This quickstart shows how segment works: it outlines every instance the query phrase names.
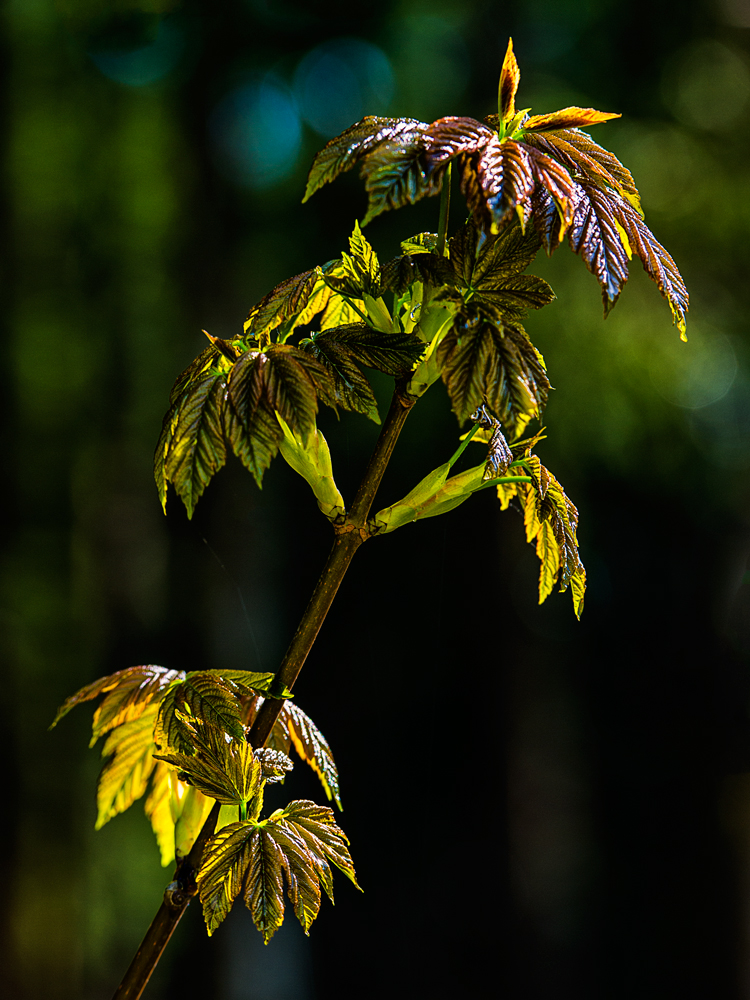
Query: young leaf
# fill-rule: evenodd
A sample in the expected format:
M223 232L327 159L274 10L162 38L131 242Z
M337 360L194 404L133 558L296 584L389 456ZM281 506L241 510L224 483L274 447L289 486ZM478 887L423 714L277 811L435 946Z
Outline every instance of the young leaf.
M613 198L613 215L624 231L633 253L641 259L645 271L654 282L668 303L681 336L685 340L686 318L689 301L688 293L678 269L672 257L655 238L633 206L622 198Z
M172 811L173 783L181 786L183 790L187 787L177 780L175 771L164 762L158 761L153 772L150 792L144 804L144 810L153 830L160 851L162 867L167 867L175 861L175 819Z
M268 357L264 354L248 351L239 360L232 370L228 385L228 390L224 413L224 427L226 438L236 455L253 475L258 486L262 486L263 475L278 451L282 432L268 399L266 388Z
M319 270L311 269L281 282L258 303L250 312L244 324L245 331L254 337L258 337L275 329L284 321L301 313L309 303L319 278Z
M470 302L463 309L440 345L438 357L443 367L442 376L459 422L463 423L485 399L503 423L517 435L531 418L539 415L546 404L550 387L543 360L519 324L505 323L499 314L493 313L486 304L476 305Z
M347 345L336 338L335 331L343 327L335 327L330 331L323 331L312 339L307 339L300 342L299 348L307 352L320 363L326 367L332 386L332 393L328 405L363 414L376 423L380 423L376 400L370 384L356 363L354 354Z
M341 810L338 771L328 742L310 717L292 702L286 701L273 727L269 741L270 746L288 755L292 744L302 760L306 762L318 776L329 800L333 799Z
M491 432L489 442L488 455L483 475L483 481L501 477L506 474L513 459L513 455L503 434L500 423L483 403L471 416L472 421L478 424L482 428Z
M364 161L361 172L365 181L365 189L368 195L368 209L362 224L366 225L384 211L400 208L407 204L414 204L423 197L437 194L441 189L446 166L442 165L428 172L425 167L425 145L424 132L421 128L400 134L398 142L385 142L373 150Z
M242 890L250 864L251 850L249 840L259 833L256 823L241 822L225 826L209 840L204 851L201 867L196 878L209 937L227 917L235 900Z
M156 725L157 744L161 747L169 747L188 755L195 753L196 739L196 727L201 724L215 727L221 732L240 740L244 739L245 732L241 716L240 699L256 692L266 692L274 678L274 674L246 671L197 671L188 673L182 682L169 689L160 704Z
M110 733L102 748L102 758L110 758L104 765L98 781L97 794L98 813L96 823L97 830L107 823L111 818L127 809L133 802L144 794L155 763L152 754L154 749L153 734L157 705L151 705L139 717L120 725Z
M380 143L397 140L405 133L412 133L415 129L426 128L425 124L413 119L367 116L361 121L351 126L340 135L329 141L325 147L316 155L309 175L303 204L322 186L332 181L341 173L350 169Z
M519 484L518 493L524 504L524 516L527 541L535 542L537 554L540 560L539 603L543 602L556 584L561 593L571 584L575 612L580 618L585 588L585 570L580 560L577 537L578 512L554 476L541 464L536 456L531 456L524 462L534 481L529 485Z
M198 500L213 476L223 467L226 461L226 451L222 423L222 412L226 388L226 372L212 369L198 379L193 381L180 399L165 416L155 455L155 475L163 507L166 511L166 483L171 481L185 506L190 519Z
M63 717L76 705L92 700L102 694L113 692L102 704L94 717L94 740L115 726L138 717L154 699L160 696L164 689L176 680L185 678L184 672L153 665L130 667L99 679L82 688L63 703L49 729L54 728Z
M572 106L556 112L527 118L523 123L524 134L531 132L546 132L590 126L621 117L620 113L604 113L594 109Z
M372 329L364 324L351 324L322 332L314 336L315 346L328 345L335 342L339 348L345 348L353 360L360 364L397 377L411 370L414 363L424 352L424 344L411 335L396 333L386 333Z
M223 804L229 805L247 802L255 796L263 779L261 759L256 757L250 744L243 739L227 741L224 733L209 726L196 726L194 742L196 752L192 755L178 752L158 752L154 757L179 769L181 780L189 782L204 794Z
M516 207L528 199L536 186L528 153L520 144L511 140L501 141L493 134L481 152L464 158L461 179L461 188L478 228L489 233L498 233L501 227L515 217Z
M289 877L289 864L283 851L268 829L261 826L248 837L249 859L244 896L245 903L251 913L254 923L261 933L266 944L282 924L284 916L284 903L283 896L284 876Z
M288 866L285 872L288 880L287 895L293 906L295 914L306 934L309 935L309 930L319 911L321 902L321 889L319 877L310 854L302 838L297 835L292 827L282 822L267 826L277 844L284 853Z
M351 857L347 846L349 842L344 833L337 825L331 808L318 805L308 800L299 800L289 804L280 815L303 841L314 859L326 860L337 867L359 888Z
M573 222L568 233L571 248L582 257L587 267L600 283L606 315L616 302L621 290L628 278L628 254L615 224L610 197L601 189L587 181L576 186L578 195Z
M408 251L384 265L382 271L382 288L402 295L414 282L418 281L438 287L445 285L453 285L457 283L456 275L449 260L435 253L417 252Z
M639 210L640 206L639 194L631 173L614 155L593 141L588 135L577 130L562 130L548 134L528 134L524 139L541 152L564 166L575 180L587 180L593 183L610 187L624 196Z
M513 119L516 113L515 104L515 98L520 80L520 70L513 51L512 39L510 38L502 66L499 85L498 104L499 116L503 123L507 122Z

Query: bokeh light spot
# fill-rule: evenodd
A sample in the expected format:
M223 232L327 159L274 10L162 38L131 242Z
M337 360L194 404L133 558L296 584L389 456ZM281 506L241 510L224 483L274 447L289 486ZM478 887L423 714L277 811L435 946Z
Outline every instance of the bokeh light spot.
M720 131L730 127L745 114L750 104L750 68L744 56L717 41L702 40L682 50L666 68L663 80L663 94L665 102L679 120L690 127L713 131Z
M674 404L687 409L696 409L718 402L729 392L737 374L738 364L736 355L730 338L721 332L693 324L690 329L687 346L675 340L663 344L661 350L656 350L651 353L648 360L649 371L653 385L663 397Z
M259 190L270 188L286 179L296 167L301 145L301 124L295 100L285 84L277 76L269 75L260 80L245 84L226 95L213 111L209 125L217 167L230 179L244 186Z
M303 58L295 73L293 87L302 117L315 131L326 137L333 137L368 114L382 115L386 112L394 92L394 78L390 62L384 52L375 45L356 38L346 38L330 41L316 47Z
M185 43L183 31L173 19L165 18L160 22L153 42L147 45L129 49L114 49L104 48L90 51L89 56L100 72L108 78L132 87L142 87L162 80L176 68L184 51Z

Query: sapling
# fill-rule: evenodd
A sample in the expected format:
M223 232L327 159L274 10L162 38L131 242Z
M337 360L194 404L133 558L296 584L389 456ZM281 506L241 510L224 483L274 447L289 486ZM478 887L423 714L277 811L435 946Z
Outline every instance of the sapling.
M526 272L541 247L550 255L566 239L601 285L605 316L615 304L628 277L629 261L636 255L669 304L683 340L688 296L675 263L644 223L638 192L628 168L581 130L619 116L576 106L540 116L515 107L520 73L510 42L501 71L497 113L483 120L448 116L429 124L405 118L366 117L327 144L313 162L304 199L357 165L368 196L367 212L339 258L282 281L250 310L242 331L230 341L208 335L209 345L175 381L155 455L155 478L163 506L171 483L190 516L209 482L233 452L261 486L265 471L278 453L308 483L334 538L332 550L289 647L276 673L217 669L188 672L153 665L129 667L85 687L63 704L53 726L75 705L103 696L94 715L92 743L104 736L97 800L99 828L142 796L165 866L177 864L163 903L115 996L139 998L189 900L198 895L209 935L219 927L240 895L266 943L282 924L287 901L307 934L325 895L333 896L332 867L357 883L347 841L331 807L302 800L264 814L264 788L290 771L292 750L317 773L328 800L340 806L338 774L330 748L317 726L292 699L292 688L358 547L423 518L445 514L482 489L494 489L501 508L520 508L527 537L540 561L539 600L570 588L575 615L582 612L587 577L577 549L578 510L535 452L545 430L539 426L550 388L545 363L521 323L529 310L542 308L555 297L547 282ZM373 502L404 422L424 394L441 381L464 435L445 446L446 462L423 477L407 495L372 514ZM356 496L347 502L336 485L332 455L316 420L320 404L381 423L367 368L392 377L394 395ZM430 196L440 196L437 232L405 237L398 257L383 263L361 230L373 217ZM452 173L467 204L454 231L449 228ZM456 472L465 450L483 446L482 461Z

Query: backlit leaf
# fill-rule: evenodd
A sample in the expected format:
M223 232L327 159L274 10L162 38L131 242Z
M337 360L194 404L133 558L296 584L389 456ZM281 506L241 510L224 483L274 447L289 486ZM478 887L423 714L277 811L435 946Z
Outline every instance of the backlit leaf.
M441 188L446 167L440 166L428 173L425 169L425 145L423 132L416 131L402 135L397 142L386 142L377 147L363 162L362 171L368 196L368 206L363 225L367 225L374 218L386 210L398 209L408 204L414 204L423 197L438 194Z
M590 126L621 117L619 113L604 113L594 109L573 106L544 115L531 116L523 122L523 132L544 132Z
M520 80L520 70L513 51L512 39L510 38L502 66L499 85L498 106L499 113L503 123L510 120L516 115L515 98Z
M380 423L376 400L370 384L354 360L354 355L348 346L335 338L335 330L342 327L337 327L330 331L333 335L325 338L320 334L314 338L300 342L300 348L310 353L317 361L326 366L332 385L332 392L330 403L336 407L363 414L376 423Z
M192 383L180 400L166 416L155 458L155 470L158 486L163 476L164 482L171 482L185 505L189 518L191 518L196 504L211 479L226 463L226 451L222 423L222 413L226 384L226 373L212 370ZM166 496L161 500L165 507Z
M435 121L424 130L424 142L425 150L424 159L426 170L431 173L440 168L444 168L455 156L481 152L493 137L493 131L482 123L472 118L452 116L447 116Z
M162 866L167 867L175 861L175 821L172 814L171 800L172 796L172 781L177 781L175 771L162 761L157 761L152 776L150 792L144 804L144 810L154 832L160 852Z
M288 877L289 866L285 854L268 829L260 827L251 834L248 843L250 855L244 894L244 901L251 914L256 927L261 933L266 944L283 923L284 911L283 887L285 873Z
M686 318L689 302L688 293L680 273L672 257L653 235L633 206L622 198L613 198L613 214L624 230L633 253L639 257L647 274L655 283L670 306L673 316L681 335L685 340Z
M529 154L520 144L511 140L500 141L494 133L482 152L464 158L461 179L461 189L478 227L487 232L495 233L515 215L516 207L529 198L535 186Z
M570 173L574 180L586 180L601 185L603 183L624 195L635 204L638 209L640 205L638 192L631 174L614 155L597 144L587 134L574 131L562 131L541 135L530 135L525 137L525 141L532 144L541 152L562 164Z
M258 303L250 312L244 324L245 331L253 336L257 337L274 329L282 322L302 312L307 305L312 295L319 277L318 269L311 269L281 282Z
M288 881L287 895L294 908L295 914L306 934L317 916L321 902L321 890L319 878L310 854L302 838L298 836L292 827L282 821L266 827L286 857L288 867L285 872Z
M484 480L499 478L506 474L513 459L513 455L502 431L501 424L488 409L485 405L481 404L471 416L472 421L482 428L491 432L489 440L488 454L483 476Z
M347 348L356 362L389 375L398 376L408 372L424 351L424 344L411 335L399 333L386 333L372 329L364 324L351 324L322 332L314 336L314 342L318 346L334 342Z
M329 800L333 799L341 810L338 771L328 742L310 717L292 702L286 701L274 725L268 744L288 754L292 744L300 757L313 769L318 776Z
M578 512L554 476L541 464L536 456L530 456L525 464L534 481L531 485L518 484L518 495L523 501L527 542L534 542L540 562L539 603L543 602L555 586L562 592L571 585L575 612L579 618L582 611L586 577L579 555L577 538Z
M92 700L102 694L113 692L113 697L105 700L95 714L93 728L95 733L94 740L115 726L138 717L153 700L174 680L184 678L185 673L153 665L140 665L124 669L99 679L85 686L65 701L58 711L50 729L54 728L61 719L76 705Z
M158 752L154 756L178 769L181 779L194 786L204 794L225 805L245 803L255 796L262 780L262 765L245 739L227 740L224 733L209 726L198 726L194 740L196 752L191 755L178 752Z
M213 933L228 915L235 900L242 890L250 864L251 854L250 839L258 833L257 824L244 822L230 824L210 838L204 851L202 863L196 877L200 899L209 936Z
M602 295L606 314L614 305L628 277L628 255L618 231L613 215L611 197L601 189L587 182L582 182L578 187L578 198L573 221L568 232L568 238L572 249L582 257L587 267L597 279L602 289Z
M283 811L282 815L288 824L292 826L305 843L312 855L324 858L342 871L356 887L360 888L357 882L352 860L347 846L349 842L344 833L336 824L333 811L330 807L320 806L308 800L299 800L289 804Z
M122 812L144 794L155 763L153 756L153 732L157 709L157 705L151 705L139 717L120 725L110 733L103 746L102 758L110 758L104 765L97 785L97 804L98 812L95 829L99 829L114 816Z
M330 141L315 157L309 176L303 202L307 201L320 187L332 181L340 174L350 169L375 147L388 140L396 140L405 133L413 133L415 129L426 128L425 124L413 119L367 116Z
M236 455L253 475L258 486L262 485L263 475L278 451L279 444L283 434L269 402L266 385L268 360L267 355L249 351L236 363L229 378L227 399L224 410L224 427L227 440Z
M500 316L470 302L464 308L439 348L439 359L443 367L442 376L447 388L454 411L462 424L485 399L506 428L518 435L531 417L538 416L546 404L550 387L543 360L519 324L503 322Z
M449 260L442 256L432 253L407 252L383 265L382 278L383 289L402 294L416 281L437 286L456 284L456 275Z

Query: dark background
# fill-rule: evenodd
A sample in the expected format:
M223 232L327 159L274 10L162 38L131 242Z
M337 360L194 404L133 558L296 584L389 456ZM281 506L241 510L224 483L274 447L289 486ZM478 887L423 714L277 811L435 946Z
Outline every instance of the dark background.
M325 904L308 941L291 919L266 949L240 906L210 943L192 906L145 995L233 1000L507 996L514 999L750 998L750 575L750 348L746 246L750 214L750 2L570 0L353 3L268 0L9 0L3 14L4 173L2 468L6 474L0 583L3 663L2 986L20 1000L108 997L124 971L169 881L139 805L94 834L97 751L86 751L90 713L82 708L51 734L46 727L63 698L96 677L136 663L275 670L331 541L303 481L278 459L260 493L236 461L219 473L190 523L174 496L164 519L151 480L151 457L172 380L206 342L199 329L233 337L251 305L279 279L337 255L366 201L358 178L348 175L300 206L307 166L327 138L366 113L435 117L492 112L503 52L512 33L522 73L519 106L542 113L571 103L624 113L594 134L636 173L650 226L675 256L692 294L688 345L680 344L666 305L639 268L605 324L595 280L566 248L531 269L551 280L559 299L527 323L555 384L541 456L581 509L581 550L591 581L583 621L576 623L567 594L536 607L536 562L515 512L500 513L489 490L455 511L374 542L360 552L298 684L297 697L330 739L342 774L344 817L364 895L338 878L336 907ZM381 495L387 505L455 450L458 429L437 386L410 417ZM340 488L350 498L378 429L363 418L322 416ZM385 258L403 237L437 225L432 201L374 221L367 235ZM313 777L298 767L283 794L321 797Z

